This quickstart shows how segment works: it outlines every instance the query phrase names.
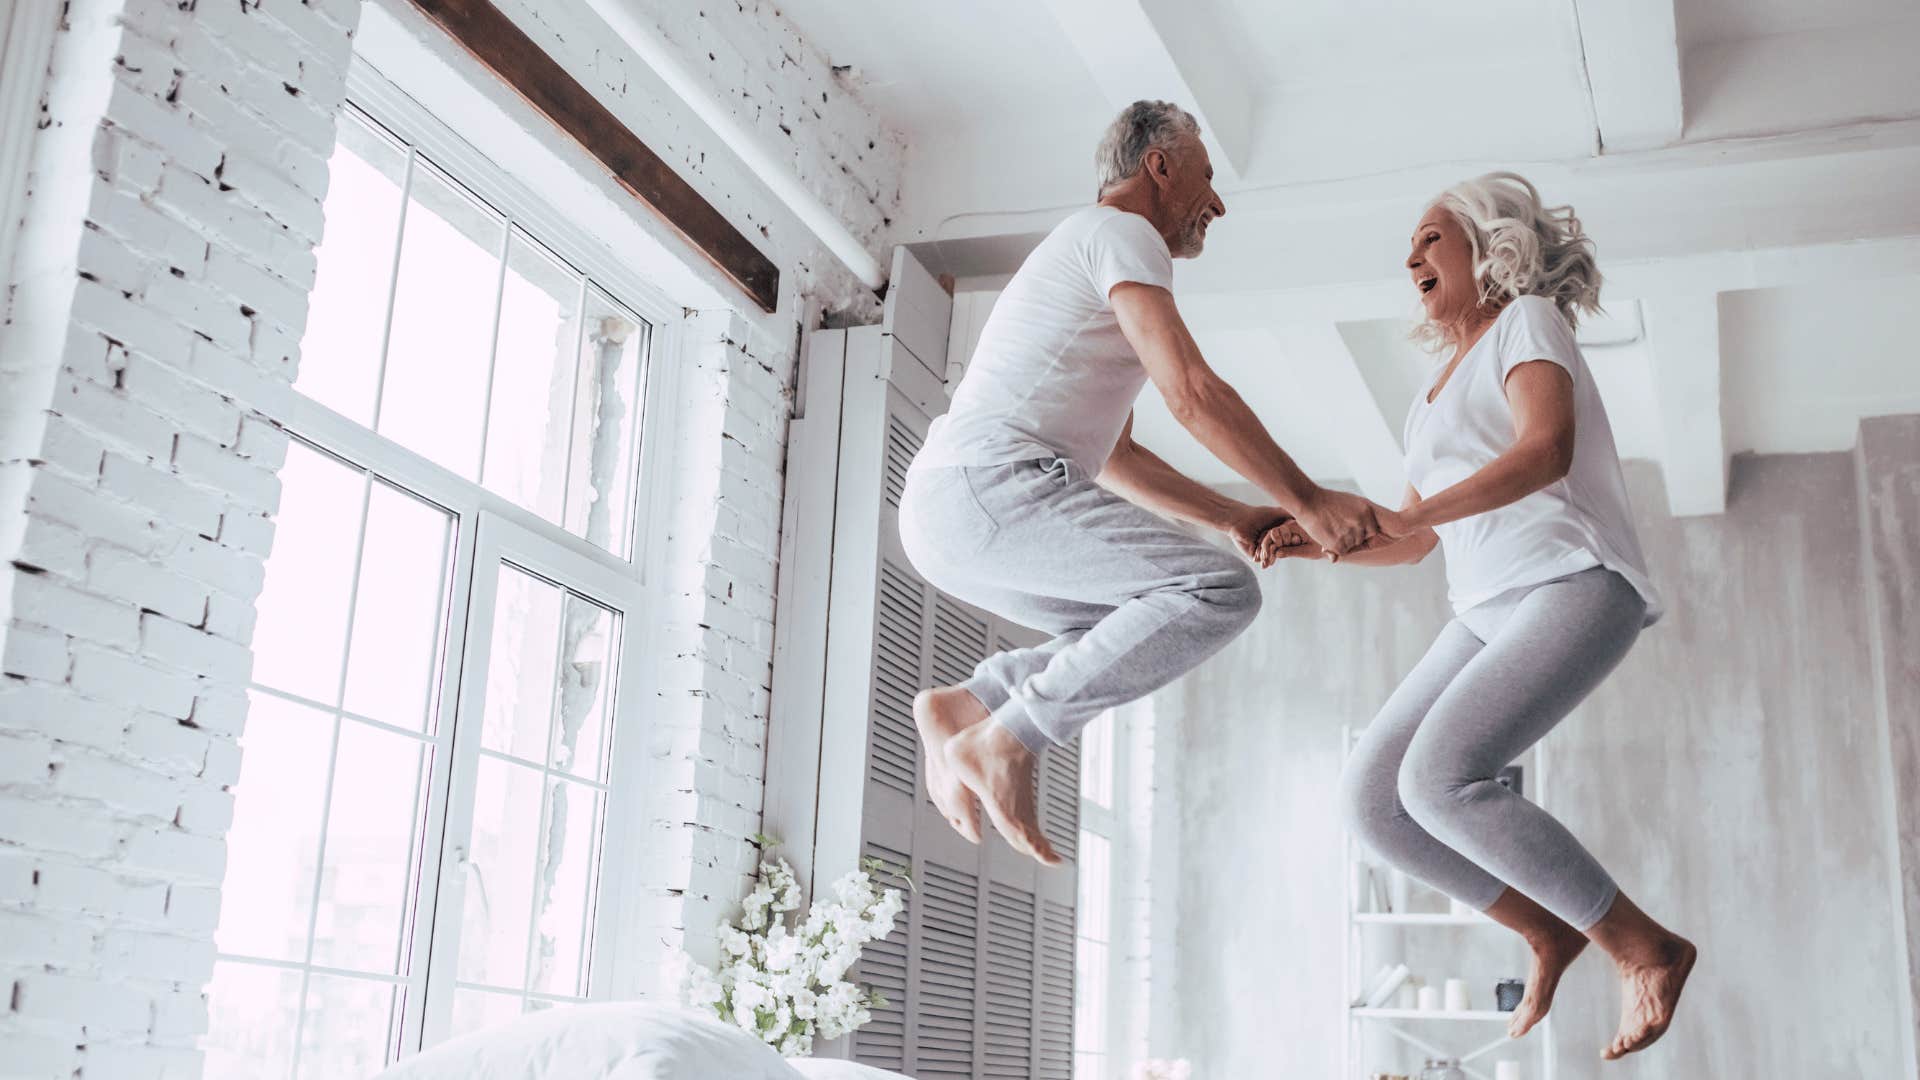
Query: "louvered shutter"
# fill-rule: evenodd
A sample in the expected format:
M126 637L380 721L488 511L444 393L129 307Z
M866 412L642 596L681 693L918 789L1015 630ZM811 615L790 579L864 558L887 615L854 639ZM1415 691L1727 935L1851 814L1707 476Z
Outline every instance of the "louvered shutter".
M1048 869L1017 855L995 834L977 848L958 836L937 812L926 792L910 702L918 689L961 682L989 652L1039 642L1040 636L943 595L917 576L899 544L898 507L907 467L947 399L938 372L945 372L948 298L902 249L896 261L886 327L820 332L813 348L843 351L837 476L835 488L813 870L815 882L830 881L868 855L905 868L914 883L899 930L864 953L856 975L888 999L849 1042L856 1061L922 1078L1011 1077L1033 1080L1069 1077L1073 987L1073 917L1078 829L1078 748L1048 752L1038 778L1044 828L1068 863Z

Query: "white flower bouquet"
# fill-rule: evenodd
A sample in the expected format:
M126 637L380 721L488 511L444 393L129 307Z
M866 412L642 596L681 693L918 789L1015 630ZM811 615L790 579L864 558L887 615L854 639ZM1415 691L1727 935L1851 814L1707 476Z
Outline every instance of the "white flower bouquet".
M1184 1059L1151 1059L1135 1063L1129 1073L1129 1080L1190 1080L1192 1070L1189 1062Z
M860 871L847 874L816 900L803 921L798 921L800 891L789 863L781 859L762 863L737 924L724 924L717 930L722 957L718 973L687 959L682 984L682 996L691 1007L712 1009L719 1018L755 1036L788 1057L809 1055L815 1038L832 1039L850 1032L871 1020L870 1007L886 1004L878 994L845 979L864 945L890 934L905 903L901 890L876 886L871 875L890 871L876 860L867 860Z

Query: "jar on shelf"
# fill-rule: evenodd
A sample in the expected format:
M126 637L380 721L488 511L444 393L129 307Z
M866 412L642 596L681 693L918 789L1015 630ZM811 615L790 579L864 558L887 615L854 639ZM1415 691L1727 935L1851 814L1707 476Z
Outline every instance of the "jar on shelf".
M1417 1080L1467 1080L1466 1075L1457 1059L1448 1058L1428 1059Z

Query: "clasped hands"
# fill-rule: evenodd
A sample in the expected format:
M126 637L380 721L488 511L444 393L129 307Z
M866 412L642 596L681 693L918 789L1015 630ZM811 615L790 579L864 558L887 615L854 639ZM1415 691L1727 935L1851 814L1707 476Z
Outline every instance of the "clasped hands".
M1225 529L1241 552L1264 569L1282 558L1327 558L1337 562L1341 557L1391 544L1412 534L1416 528L1404 515L1351 493L1322 490L1294 516L1277 507L1246 507Z

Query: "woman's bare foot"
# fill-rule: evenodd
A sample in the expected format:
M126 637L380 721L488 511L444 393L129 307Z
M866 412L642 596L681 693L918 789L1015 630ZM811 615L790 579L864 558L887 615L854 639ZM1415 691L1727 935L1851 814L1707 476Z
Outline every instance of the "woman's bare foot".
M1587 938L1571 927L1556 920L1557 927L1527 938L1532 955L1523 999L1516 1008L1508 1030L1509 1038L1520 1039L1546 1015L1550 1008L1562 975L1584 949L1587 943Z
M1062 861L1043 833L1038 820L1035 790L1036 756L1002 725L981 722L952 735L945 744L946 763L967 790L979 798L993 825L1015 849L1050 867Z
M984 705L970 692L957 686L922 690L913 701L913 716L922 746L922 756L927 776L928 793L939 810L960 835L977 845L981 840L977 803L947 762L945 748L952 737L986 719L989 714Z
M1671 933L1645 960L1617 960L1622 983L1622 1016L1616 1037L1603 1054L1604 1059L1614 1060L1650 1045L1664 1034L1670 1025L1682 990L1697 958L1697 950L1692 943Z

